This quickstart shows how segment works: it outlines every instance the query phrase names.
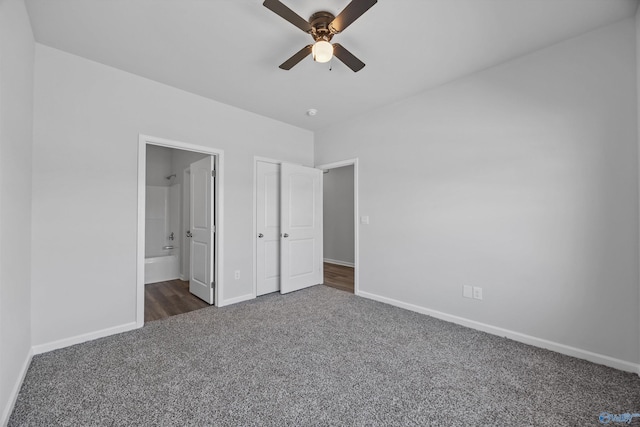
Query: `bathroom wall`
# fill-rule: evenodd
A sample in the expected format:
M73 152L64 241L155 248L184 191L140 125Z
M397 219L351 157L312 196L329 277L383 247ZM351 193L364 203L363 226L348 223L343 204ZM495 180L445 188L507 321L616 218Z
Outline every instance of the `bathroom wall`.
M164 147L156 146L151 145L147 147L146 158L146 186L168 186L175 182L175 178L170 181L165 178L174 173L172 167L172 149Z
M147 148L147 160L146 181L147 185L146 200L145 229L145 258L157 256L168 255L168 251L161 249L169 244L168 240L170 224L170 199L169 186L173 180L168 180L167 177L173 174L171 166L171 154L173 150L169 148L152 145Z
M181 205L182 193L180 184L174 184L168 188L168 214L167 225L168 229L166 234L167 238L166 244L175 248L170 252L175 255L180 259L180 237Z
M169 233L169 187L153 186L146 186L146 193L145 230L145 258L164 255L168 254L162 248L168 244L167 240Z
M168 239L171 232L177 233L176 223L179 219L179 210L180 190L178 185L170 187L175 178L166 179L174 173L171 162L173 149L157 146L148 146L146 154L146 204L145 227L145 258L168 255L169 251L162 248L173 243ZM172 206L173 202L177 206Z

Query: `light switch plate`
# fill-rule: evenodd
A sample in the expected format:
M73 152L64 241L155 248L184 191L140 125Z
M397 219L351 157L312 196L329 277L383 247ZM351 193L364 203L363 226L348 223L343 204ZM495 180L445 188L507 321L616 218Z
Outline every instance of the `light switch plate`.
M361 216L360 219L360 223L364 225L368 225L369 223L369 216Z

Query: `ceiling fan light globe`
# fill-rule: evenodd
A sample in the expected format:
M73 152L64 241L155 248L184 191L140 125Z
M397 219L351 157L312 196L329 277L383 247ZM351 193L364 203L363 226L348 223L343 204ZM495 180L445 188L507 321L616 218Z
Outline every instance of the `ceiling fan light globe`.
M333 46L329 42L322 40L315 42L312 48L312 53L314 61L321 63L325 63L331 60L333 53Z

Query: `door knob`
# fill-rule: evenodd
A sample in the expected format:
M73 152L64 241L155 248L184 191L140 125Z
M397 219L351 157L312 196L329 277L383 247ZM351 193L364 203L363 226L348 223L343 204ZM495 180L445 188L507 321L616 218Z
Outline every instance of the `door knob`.
M283 236L285 238L289 237L290 236L286 233L284 233Z
M186 237L187 237L191 238L192 236L192 234L190 230L186 232Z
M265 236L261 233L259 233L258 236L258 238L262 238Z

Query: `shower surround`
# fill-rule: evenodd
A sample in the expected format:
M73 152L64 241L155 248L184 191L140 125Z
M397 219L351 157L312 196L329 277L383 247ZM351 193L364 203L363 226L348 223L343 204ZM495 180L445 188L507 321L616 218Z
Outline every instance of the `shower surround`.
M145 284L178 279L180 274L179 267L180 263L179 236L181 187L178 183L169 187L161 186L146 186L145 245Z

